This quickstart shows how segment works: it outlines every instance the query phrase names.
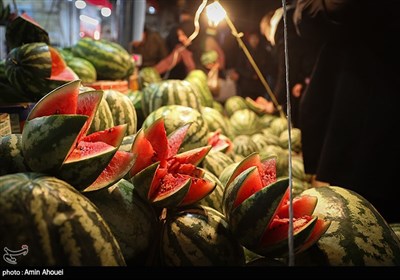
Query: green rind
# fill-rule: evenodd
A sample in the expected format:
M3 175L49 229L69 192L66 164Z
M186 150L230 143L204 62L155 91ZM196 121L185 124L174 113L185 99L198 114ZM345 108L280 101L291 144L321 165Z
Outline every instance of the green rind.
M22 135L22 149L25 161L30 168L35 172L54 171L58 170L72 149L82 128L87 120L87 116L79 115L53 115L51 116L41 117L30 120L25 123Z
M163 230L161 247L162 259L167 266L177 266L181 267L188 266L243 266L245 261L243 249L232 235L222 214L214 209L204 206L197 206L199 207L182 210L178 212L169 214Z
M144 265L147 258L150 253L150 249L157 234L157 217L152 207L145 201L140 198L135 191L134 186L127 180L122 179L107 189L103 189L97 192L84 193L98 208L101 215L109 226L120 246L123 255L128 265Z
M95 68L91 62L83 58L75 57L73 57L67 61L67 65L77 74L80 80L84 83L92 83L96 81L97 79L97 73Z
M27 256L17 256L18 266L110 266L125 265L119 246L108 226L99 213L96 207L70 185L56 178L36 173L19 173L0 177L0 212L1 216L0 223L0 247L18 250L25 244L30 247Z
M60 178L76 188L78 190L82 190L86 188L93 183L96 179L102 172L106 166L107 166L118 149L119 148L113 148L99 154L94 154L87 158L82 159L69 162L64 162L61 167L56 173L56 177Z
M307 189L301 195L310 195L318 197L318 202L314 214L327 221L331 221L330 227L314 246L299 255L296 259L299 265L321 265L344 266L400 266L400 241L388 224L372 205L364 198L353 191L344 188L332 186Z
M214 174L207 170L204 170L204 174L203 178L208 181L214 182L216 186L212 192L208 195L199 201L198 204L210 207L222 213L222 200L224 191L224 187L217 177Z
M144 89L142 93L142 109L146 117L152 112L163 106L172 105L180 105L190 107L199 111L201 110L201 104L198 97L189 82L180 80L167 80L151 84Z
M259 246L251 249L258 254L267 257L278 257L280 258L288 256L289 252L288 251L288 237L278 242L265 247ZM304 228L298 231L293 234L293 249L295 253L300 249L304 243L310 236L315 227L317 221L317 217L314 217Z
M25 172L29 171L29 167L26 165L22 151L22 134L11 134L0 137L0 176L13 173Z
M115 125L127 124L127 128L126 135L130 135L136 133L137 129L137 118L136 111L132 103L128 97L122 93L118 91L112 90L104 90L105 97L113 117L114 126Z
M180 152L189 150L207 145L208 141L208 127L201 114L196 110L192 108L184 106L178 105L167 105L169 106L164 106L151 113L144 121L142 127L145 129L150 126L153 122L162 117L164 118L164 124L168 135L180 127L188 123L192 123L190 127L180 148Z
M88 60L96 69L98 80L118 80L127 78L132 72L134 64L132 59L128 52L120 45L103 39L101 40L96 40L86 37L78 41L78 42L72 49L73 55Z
M114 127L114 122L112 113L104 95L103 96L98 106L98 108L94 117L92 121L91 125L89 129L88 134L90 134L97 131L102 131L109 128Z
M21 46L28 43L41 42L50 45L49 34L42 28L34 24L20 16L18 16L13 20L8 23L6 27L6 32L5 36L8 47L11 49Z
M251 250L258 247L260 241L267 227L273 219L277 209L289 185L288 179L283 179L265 187L248 198L226 215L230 227L232 231L242 245Z

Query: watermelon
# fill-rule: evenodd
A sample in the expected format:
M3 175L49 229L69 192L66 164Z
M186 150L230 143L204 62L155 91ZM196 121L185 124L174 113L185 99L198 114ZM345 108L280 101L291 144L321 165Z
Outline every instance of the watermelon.
M186 77L185 78L199 94L199 99L202 105L205 106L209 107L213 107L214 101L213 96L211 92L207 82L208 80L207 76L204 71L197 69L190 71Z
M114 90L104 90L105 98L112 114L113 120L114 125L118 125L127 124L126 135L130 135L136 133L137 129L137 116L135 108L129 98L124 94L118 91Z
M164 265L169 266L240 266L244 265L245 261L243 249L229 230L228 225L223 215L216 210L205 206L199 206L178 211L168 215L163 230L161 244L161 252Z
M240 135L251 135L256 133L259 132L259 131L261 127L259 123L259 117L252 111L248 109L242 109L234 112L230 117L230 123L232 128L232 132L235 136Z
M390 226L371 204L366 199L355 192L341 187L333 186L328 186L324 187L311 188L303 192L302 195L308 195L318 197L318 202L315 209L314 214L320 217L331 221L331 225L324 235L309 249L305 251L296 258L296 263L303 266L307 265L356 266L400 266L400 241Z
M84 193L97 207L101 215L110 227L120 246L123 255L128 265L136 265L140 264L144 265L150 251L152 245L157 233L157 217L152 207L145 201L141 199L135 191L134 186L127 180L122 179L113 185L96 192Z
M139 81L140 89L142 89L146 87L150 84L153 83L157 83L162 81L162 79L160 75L154 67L144 67L139 70L138 77Z
M229 135L228 126L227 122L229 122L229 120L218 111L216 109L208 107L203 107L201 110L204 119L207 123L210 132L213 132L219 130L222 134L227 135Z
M7 56L6 64L5 68L7 77L12 86L16 88L19 91L30 97L30 101L37 101L50 91L70 81L77 80L78 76L68 67L62 57L55 48L51 47L44 43L29 43L12 49Z
M261 96L258 96L254 101L251 97L246 97L245 100L246 103L248 108L256 113L256 114L261 115L271 113L272 110L273 112L273 103L270 101Z
M197 94L189 82L180 80L166 80L157 83L153 83L144 88L142 92L142 109L145 116L147 116L154 111L163 106L170 105L180 105L190 107L200 111L201 103Z
M78 41L76 45L72 49L73 55L87 60L95 67L98 80L115 80L126 79L132 74L134 66L134 62L131 56L121 45L104 39L99 40L95 40L89 37L84 37Z
M239 110L246 109L248 109L248 107L246 103L244 98L240 96L235 95L235 96L230 97L226 100L224 105L225 111L229 117L235 112Z
M178 105L170 105L168 106L164 106L151 113L144 121L142 127L145 129L150 126L153 122L162 117L164 121L165 128L168 134L171 133L180 127L188 123L191 123L190 127L181 146L180 151L184 151L200 147L207 145L208 141L208 127L202 115L196 110L192 108L184 106Z
M276 159L273 157L261 160L258 154L252 154L237 165L228 179L223 198L223 210L232 231L244 247L260 255L271 257L281 257L287 255L287 249L289 222L288 204L289 196L288 187L289 183L287 179L276 181ZM312 215L317 201L315 197L303 196L293 201L294 206L293 219L293 239L295 252L299 253L307 249L316 242L329 226L330 222Z
M103 91L90 90L79 93L80 81L74 81L56 89L41 99L31 111L22 134L22 149L25 160L30 169L37 172L47 172L68 182L78 189L84 191L92 191L106 187L122 178L131 169L133 162L133 155L129 152L117 151L126 132L127 125L121 125L86 136L99 104L102 99Z
M11 49L22 46L24 44L41 42L50 45L49 36L47 32L36 22L25 13L20 14L22 15L16 17L7 25L6 30L6 36L5 34L7 44L10 50Z
M67 62L67 65L74 71L82 82L83 83L91 83L96 81L97 79L97 73L95 68L92 63L87 60L83 58L76 57L72 57L74 58L70 58Z
M22 134L10 134L0 137L0 159L1 157L0 166L0 176L13 173L26 172L30 170L26 164L22 152Z
M26 244L29 250L28 255L16 256L18 265L27 266L112 266L126 265L119 246L109 227L93 204L67 183L54 177L36 173L17 173L0 177L0 220L0 247L18 250Z
M208 181L203 178L204 173L197 167L207 154L212 146L207 146L198 148L178 154L177 153L182 142L189 128L188 124L184 126L172 133L167 138L164 126L164 121L161 117L147 129L139 132L132 146L132 153L137 155L134 165L129 173L133 176L133 183L142 197L148 200L156 206L161 207L172 207L188 205L196 202L211 192L215 188L215 183Z

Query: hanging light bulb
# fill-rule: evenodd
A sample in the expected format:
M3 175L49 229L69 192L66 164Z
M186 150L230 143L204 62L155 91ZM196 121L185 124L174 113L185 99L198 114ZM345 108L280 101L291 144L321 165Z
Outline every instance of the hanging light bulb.
M215 2L211 4L206 7L206 14L208 18L210 27L211 26L216 26L224 19L226 15L226 11L224 9L217 0Z

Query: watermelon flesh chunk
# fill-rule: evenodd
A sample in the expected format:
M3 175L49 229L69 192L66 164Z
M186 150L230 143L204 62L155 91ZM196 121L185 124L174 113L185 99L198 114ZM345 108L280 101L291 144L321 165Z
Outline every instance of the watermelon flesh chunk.
M84 188L83 192L95 191L109 186L113 184L124 177L127 172L129 171L133 164L134 155L132 153L123 151L117 151L105 169L101 173L93 183L85 189Z
M211 148L211 146L207 146L188 151L177 155L171 158L166 161L162 161L157 169L152 181L148 196L150 201L160 201L163 199L169 199L169 197L175 194L181 189L186 187L188 183L191 179L187 193L183 196L183 200L176 206L182 206L191 204L200 200L211 192L216 187L215 183L206 180L201 177L205 174L200 169L196 167L207 154Z
M103 131L98 131L84 137L83 137L81 141L90 142L101 142L105 143L114 147L119 147L121 144L125 135L127 127L127 124L124 124L116 126L110 128Z
M76 114L77 110L78 102L78 98L80 83L79 79L65 84L57 88L50 92L38 101L28 115L27 120L31 120L38 117L55 115L62 114Z
M231 182L240 174L244 171L251 167L257 167L257 172L252 174L252 177L258 177L251 180L252 183L246 183L241 186L237 193L236 199L234 203L234 207L236 207L242 203L245 200L261 189L268 186L276 181L276 158L274 157L268 158L262 161L261 160L259 154L254 153L243 160L237 167L234 171L229 180L227 185Z
M148 188L144 193L147 193L147 199L161 207L165 207L191 204L199 200L211 192L216 185L202 178L204 174L197 166L211 150L211 146L207 146L198 148L178 154L177 153L183 141L190 126L190 123L184 125L173 132L167 137L163 118L160 118L147 129L139 131L132 146L131 151L136 157L134 165L130 171L130 175L133 176L143 171L154 163L159 162L158 167L153 171L151 183L147 184Z

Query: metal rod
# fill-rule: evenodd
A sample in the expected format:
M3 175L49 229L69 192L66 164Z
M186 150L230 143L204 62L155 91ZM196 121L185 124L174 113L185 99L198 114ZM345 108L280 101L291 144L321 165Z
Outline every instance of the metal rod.
M247 58L255 71L257 75L267 92L272 101L277 109L279 113L282 118L286 118L285 117L281 104L280 106L276 98L267 82L253 58L247 48L242 39L243 33L238 33L237 29L236 28L233 24L228 15L227 16L226 14L225 19L232 32L232 34L237 40L239 45L242 49Z

